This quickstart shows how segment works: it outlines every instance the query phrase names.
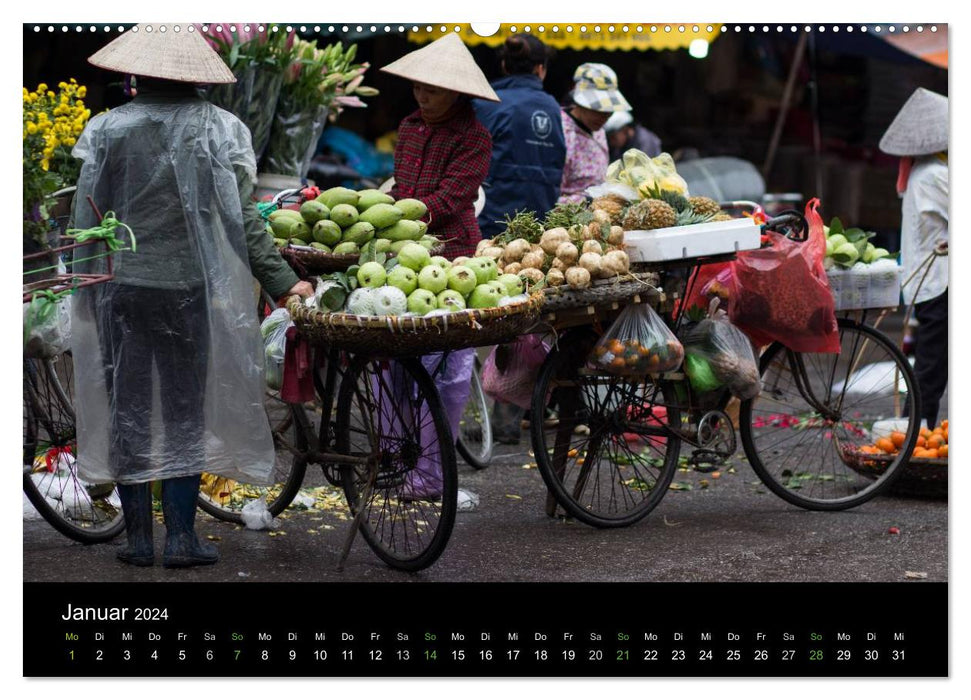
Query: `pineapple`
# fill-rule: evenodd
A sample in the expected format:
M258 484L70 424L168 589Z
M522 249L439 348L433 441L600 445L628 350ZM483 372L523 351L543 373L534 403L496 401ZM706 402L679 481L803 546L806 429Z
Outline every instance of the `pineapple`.
M702 196L696 196L688 198L688 202L693 210L697 213L711 217L721 213L721 209L719 205L715 200Z
M729 221L734 218L727 213L721 212L711 218L710 221Z
M621 225L624 217L627 202L614 195L597 198L591 204L591 209L605 211L610 217L611 223L615 225ZM624 201L622 203L618 200Z
M677 213L671 205L661 200L655 199L645 199L629 208L622 224L625 230L649 230L674 226L677 222Z

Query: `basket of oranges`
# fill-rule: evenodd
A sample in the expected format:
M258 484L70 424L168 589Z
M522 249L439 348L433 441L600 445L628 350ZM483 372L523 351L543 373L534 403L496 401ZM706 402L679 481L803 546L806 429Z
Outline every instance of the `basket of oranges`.
M914 448L900 476L895 482L891 490L896 493L926 496L947 496L948 438L948 420L933 428L921 428ZM906 435L899 431L892 431L889 435L876 438L873 443L843 452L843 460L854 470L876 476L898 457L906 439Z
M684 347L654 310L646 304L634 304L626 307L591 351L588 362L596 369L622 376L641 376L677 370L684 358Z

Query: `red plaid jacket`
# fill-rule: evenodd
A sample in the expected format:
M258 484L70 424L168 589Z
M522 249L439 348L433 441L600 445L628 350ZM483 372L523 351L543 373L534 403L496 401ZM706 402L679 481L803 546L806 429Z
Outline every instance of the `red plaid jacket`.
M474 204L480 187L488 173L491 157L492 146L490 134L477 119L470 104L466 104L453 118L441 125L428 126L417 110L400 122L394 157L395 186L391 194L396 198L414 197L422 201L428 206L429 232L447 241L445 257L473 256L481 235L474 211Z

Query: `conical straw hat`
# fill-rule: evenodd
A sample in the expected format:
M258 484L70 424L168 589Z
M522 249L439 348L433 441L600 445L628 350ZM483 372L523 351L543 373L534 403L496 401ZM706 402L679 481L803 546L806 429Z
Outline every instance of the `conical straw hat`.
M494 102L501 101L476 63L473 57L460 38L455 34L450 34L422 48L409 53L379 70L410 80L455 91Z
M949 119L948 98L923 88L918 88L901 109L881 139L879 145L880 149L887 154L899 156L916 156L932 154L948 150L948 125Z
M89 63L104 69L132 75L160 78L189 83L202 84L233 83L237 79L219 56L209 45L197 29L188 24L174 25L162 24L140 25L127 31L87 59Z

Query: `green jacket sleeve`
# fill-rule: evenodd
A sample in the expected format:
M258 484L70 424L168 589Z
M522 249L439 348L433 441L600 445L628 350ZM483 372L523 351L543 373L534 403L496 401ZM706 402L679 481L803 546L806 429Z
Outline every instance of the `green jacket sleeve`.
M252 199L254 184L250 176L243 170L237 167L236 176L243 208L243 216L246 235L246 242L251 270L253 275L272 298L277 299L284 295L298 282L299 278L289 265L281 256L272 239L266 232L264 223L255 204Z

